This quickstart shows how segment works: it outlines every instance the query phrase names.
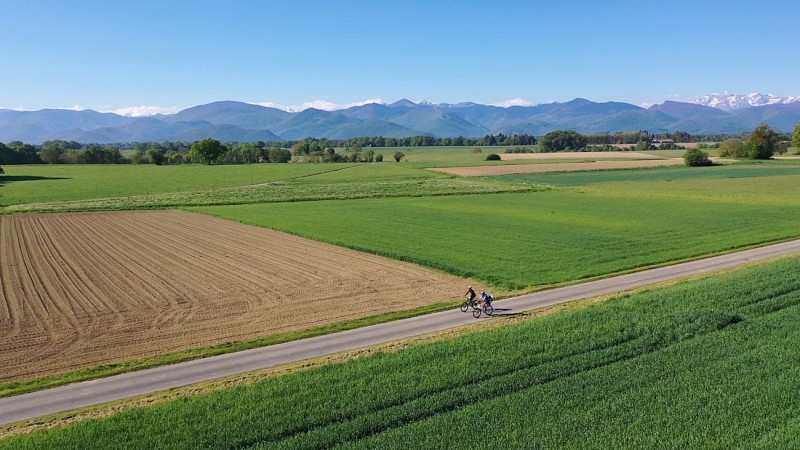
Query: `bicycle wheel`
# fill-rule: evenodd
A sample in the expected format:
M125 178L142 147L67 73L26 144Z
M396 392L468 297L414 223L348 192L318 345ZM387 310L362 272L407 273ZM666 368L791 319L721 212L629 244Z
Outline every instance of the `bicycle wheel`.
M461 304L460 309L463 312L467 312L469 305L467 301L465 301Z
M489 316L492 316L493 312L493 308L491 305L487 305L485 309L485 313Z
M479 318L481 314L482 311L480 307L477 307L473 309L472 313L475 318Z

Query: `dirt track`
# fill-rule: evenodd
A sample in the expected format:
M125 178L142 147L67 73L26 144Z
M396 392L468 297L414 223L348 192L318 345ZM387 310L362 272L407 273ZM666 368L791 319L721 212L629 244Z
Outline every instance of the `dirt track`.
M0 216L0 368L0 382L8 382L139 357L301 329L415 307L459 296L465 288L465 280L408 264L332 246L281 233L184 211L135 212Z
M613 169L638 168L684 165L682 157L672 159L646 160L617 161L616 160L573 163L556 163L505 165L459 167L429 169L460 176L490 176L525 173L562 172Z

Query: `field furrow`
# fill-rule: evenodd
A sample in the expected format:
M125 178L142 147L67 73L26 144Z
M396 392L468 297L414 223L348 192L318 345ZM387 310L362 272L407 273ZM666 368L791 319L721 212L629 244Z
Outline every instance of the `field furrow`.
M309 328L422 306L456 297L465 289L466 280L408 264L312 241L291 235L182 211L145 211L135 212L0 216L0 279L3 283L0 301L0 367L0 382L18 381L71 370Z

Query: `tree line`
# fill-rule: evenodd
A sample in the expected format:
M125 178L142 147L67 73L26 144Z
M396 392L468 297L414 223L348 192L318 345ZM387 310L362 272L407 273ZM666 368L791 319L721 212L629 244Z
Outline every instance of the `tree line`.
M405 138L364 137L341 140L307 138L300 141L233 143L223 143L214 139L206 139L192 143L179 142L114 144L110 145L88 144L62 140L47 141L38 146L17 141L0 144L0 165L37 164L158 164L209 163L234 164L261 163L285 163L295 159L311 162L381 162L384 156L372 149L386 147L446 146L537 146L536 152L549 152L593 150L618 150L613 144L630 144L634 150L648 150L683 147L673 144L653 144L656 139L670 139L676 143L703 142L707 139L719 140L720 156L758 159L785 152L790 138L791 144L800 153L800 123L790 136L762 125L752 132L735 135L692 135L683 131L668 133L650 133L645 130L584 135L571 130L557 130L546 134L539 139L530 135L488 135L481 138L435 138L427 135ZM392 156L398 162L406 155L396 150ZM759 146L752 142L756 138L766 143Z
M360 137L343 140L319 140L332 143L334 147L343 147L347 148L357 145L361 147L411 147L434 146L501 146L524 145L535 145L537 140L534 136L526 134L520 134L506 135L501 132L496 135L486 135L482 138L454 137L443 137L421 136L398 138L375 136L377 137Z
M782 133L775 131L766 124L762 124L753 131L746 139L730 138L725 140L719 144L718 153L719 157L726 157L750 159L769 159L775 154L785 154L790 144L788 140L788 136ZM796 151L800 152L800 124L798 124L793 131L791 141L791 145L795 147Z
M635 145L641 142L651 142L654 140L671 140L678 143L719 142L728 138L746 138L749 133L745 132L737 134L691 134L685 131L681 131L657 133L651 133L646 130L639 130L637 131L623 131L611 133L610 132L591 134L587 135L588 145L602 145L606 144L610 145L614 144L618 145L623 144Z
M224 144L215 140L210 140L218 144L213 153L206 153L202 150L193 152L193 147L198 146L203 149L209 140L198 141L192 144L180 142L121 144L115 145L81 144L73 141L56 140L45 142L39 146L13 141L8 144L0 143L0 164L13 165L26 164L179 164L197 162L207 162L207 158L210 154L213 162L228 164L238 164L263 162L274 163L284 163L292 160L289 150L267 145L262 142Z
M363 148L439 146L478 146L536 145L535 136L525 134L505 135L500 133L479 138L454 137L440 138L429 136L398 138L377 136L371 137L360 137L341 140L307 138L299 141L261 141L246 143L221 143L225 148L212 161L227 164L238 164L264 162L288 162L293 153L308 156L328 162L345 162L353 160L353 155L334 156L329 154L329 149L343 148L349 151L355 149L356 158L369 160L371 153L359 151ZM14 141L7 144L0 143L0 164L123 164L127 163L180 164L193 162L191 149L192 144L184 142L96 144L82 144L74 141L54 140L35 145ZM195 158L194 162L204 162L207 160ZM298 145L304 149L299 152L295 151ZM325 155L315 155L320 150Z
M782 154L787 151L790 143L786 134L775 131L766 124L762 124L749 134L745 140L730 137L718 145L718 156L731 158L761 160L770 159L776 154ZM707 153L698 148L688 150L683 157L687 166L704 166L713 165ZM796 124L791 137L791 145L796 149L795 154L800 154L800 124Z

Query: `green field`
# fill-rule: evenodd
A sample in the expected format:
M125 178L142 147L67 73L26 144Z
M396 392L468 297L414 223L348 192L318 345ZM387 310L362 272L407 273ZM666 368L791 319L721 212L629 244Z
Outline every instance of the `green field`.
M0 213L28 213L149 209L158 209L210 205L231 205L322 200L434 196L454 196L506 192L526 192L547 189L537 186L471 178L459 178L416 169L380 169L381 166L359 166L366 170L355 170L347 169L283 181L267 183L260 185L193 191L67 201L52 201L44 203L23 203L0 207Z
M487 164L536 164L562 161L555 156L551 160L485 161L485 154L473 154L468 147L421 147L412 149L416 162L361 164L306 164L192 165L164 166L142 165L44 165L6 166L6 176L0 176L0 213L166 208L190 205L209 205L376 197L369 191L398 192L395 196L418 195L413 188L376 185L374 189L364 183L380 183L397 182L402 185L414 180L429 180L422 191L430 190L433 195L451 195L451 186L428 188L432 185L452 185L452 177L419 169L429 167L482 165ZM506 192L509 188L473 188L478 182L474 180L463 186L463 193ZM293 188L295 184L321 184L312 192L301 186ZM506 147L494 147L492 151L503 152ZM355 184L345 189L337 183Z
M9 166L8 176L0 177L0 213L85 211L166 208L185 206L285 202L310 200L433 195L450 195L474 193L521 191L531 189L523 184L460 178L392 163L378 164L260 164L229 166L208 166L202 165L168 166L123 165L113 166Z
M0 205L11 192L19 203L0 208L0 213L108 210L198 206L195 210L416 263L487 282L503 294L604 276L796 237L800 215L800 164L796 161L773 161L698 168L675 167L650 169L514 175L486 178L462 178L427 171L406 163L356 164L304 164L221 166L7 166L10 177L0 178ZM128 193L123 197L103 198L117 192ZM424 149L434 158L434 149Z
M507 182L572 186L535 192L441 197L395 198L266 204L196 208L200 212L284 231L327 242L421 264L463 276L477 278L501 288L515 290L600 276L764 243L797 237L800 218L800 185L794 168L749 169L745 166L733 166L716 173L689 169L632 170L498 177ZM735 178L729 174L749 171L747 178Z
M650 448L795 448L800 425L800 258L794 257L619 298L591 306L449 340L301 372L245 386L143 408L0 442L0 448L274 448Z
M391 161L396 150L406 154L400 165L416 168L451 167L495 165L540 164L559 162L577 162L581 160L559 158L559 153L551 153L548 159L530 160L486 161L486 156L493 153L498 154L504 154L509 149L525 147L535 149L536 146L435 146L431 147L408 147L374 148L375 152L384 155L384 161ZM665 158L681 157L685 151L652 151L648 153ZM481 153L473 153L473 148L481 148ZM587 156L586 161L593 161L597 159Z
M386 160L392 160L395 150L406 154L402 164L412 167L422 168L427 167L462 166L504 164L500 161L486 161L486 156L492 153L501 154L505 152L507 148L514 148L515 146L508 147L502 146L435 146L431 147L399 147L375 148L376 153L383 154ZM473 153L473 148L481 148L481 153Z
M709 180L770 177L784 175L800 175L800 164L792 162L776 161L767 162L751 162L733 163L720 166L700 167L665 167L638 169L582 171L574 172L535 173L506 175L494 177L503 181L564 187L594 185L598 184L631 182L639 184L629 186L640 188L649 188L653 182L694 181L696 185L705 183ZM657 190L662 190L665 185L659 184Z
M319 164L251 164L222 166L194 165L156 166L152 165L38 165L4 166L6 176L0 176L0 206L44 202L54 202L176 192L182 192L226 188L284 180L347 168L348 164L325 165Z
M364 164L280 164L155 166L151 165L43 165L5 166L6 176L0 176L0 206L89 200L182 193L197 193L277 182L306 183L372 182L399 181L440 178L445 176L418 169L426 167L461 166L492 164L530 164L562 161L555 154L551 160L524 161L485 161L486 151L482 154L472 154L469 147L421 147L412 149L407 153L412 162ZM575 180L583 180L583 184L614 180L652 180L651 172L644 170L583 172L570 174L543 174L536 176L522 175L523 182L538 182L555 185L575 185ZM800 169L800 161L771 161L759 165L755 163L739 163L724 167L737 167L741 173L772 175L781 170L788 171ZM707 168L674 168L663 176L675 179L684 176L695 177L699 174L709 174L720 167ZM486 148L502 153L506 147ZM135 204L140 208L148 200L138 200ZM517 182L516 175L501 178ZM165 207L156 200L152 207ZM393 152L381 148L379 152Z

